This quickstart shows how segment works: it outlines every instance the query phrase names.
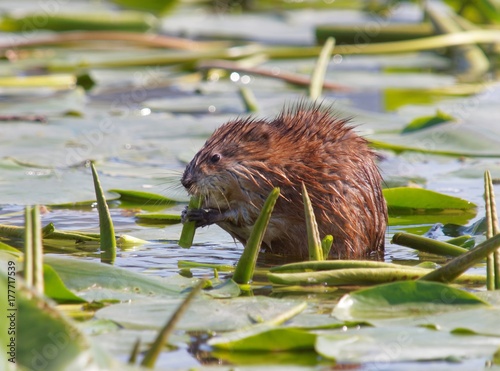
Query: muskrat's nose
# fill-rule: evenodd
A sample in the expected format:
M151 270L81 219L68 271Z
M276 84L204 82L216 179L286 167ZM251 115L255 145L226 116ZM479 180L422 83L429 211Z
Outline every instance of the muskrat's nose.
M181 180L182 185L187 189L191 188L191 187L193 184L194 183L193 178L188 172L184 172L184 173Z

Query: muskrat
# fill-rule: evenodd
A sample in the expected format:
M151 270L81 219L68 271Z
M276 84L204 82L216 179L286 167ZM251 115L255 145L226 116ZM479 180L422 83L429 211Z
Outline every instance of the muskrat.
M183 221L196 221L197 228L215 223L236 239L245 244L263 204L273 187L280 187L281 194L276 204L263 240L263 249L270 252L306 258L308 253L305 215L301 192L302 181L306 185L316 217L321 238L328 234L334 237L330 258L354 259L367 258L374 252L383 255L387 213L386 205L381 189L382 179L375 161L376 155L365 139L356 134L348 119L339 118L330 107L302 102L286 108L273 120L250 118L233 120L219 127L206 142L185 169L181 182L190 194L203 196L204 201L201 209L183 211Z

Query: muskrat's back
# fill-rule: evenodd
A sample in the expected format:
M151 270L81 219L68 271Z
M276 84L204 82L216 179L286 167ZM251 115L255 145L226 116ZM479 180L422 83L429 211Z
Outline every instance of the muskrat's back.
M346 120L338 118L331 110L315 105L299 104L293 108L283 110L274 120L242 119L231 121L218 128L188 165L182 178L182 183L190 194L201 194L205 199L202 209L188 212L185 219L196 221L199 227L215 223L244 244L267 196L273 187L281 187L281 196L275 207L263 243L264 248L275 253L293 255L304 258L308 256L306 229L301 190L302 181L306 185L315 213L321 237L330 234L335 238L330 256L342 258L365 258L372 252L383 252L387 213L386 205L381 190L381 177L375 162L376 155L368 146L366 140L356 134Z

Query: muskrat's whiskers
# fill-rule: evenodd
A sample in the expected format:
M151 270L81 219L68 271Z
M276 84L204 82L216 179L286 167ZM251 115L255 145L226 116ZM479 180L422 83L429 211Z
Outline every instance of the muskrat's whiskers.
M220 186L216 186L217 190L219 191L226 203L228 210L230 207L230 202L224 193L222 188ZM219 211L221 210L220 207L220 206L216 200Z
M162 191L166 192L169 191L180 192L181 190L184 194L185 190L184 187L180 184L174 183L170 183L172 184L167 184L166 186L162 188Z

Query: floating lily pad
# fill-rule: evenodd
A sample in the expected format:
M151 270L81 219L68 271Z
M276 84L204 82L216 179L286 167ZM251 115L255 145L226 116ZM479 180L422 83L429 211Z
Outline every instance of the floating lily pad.
M455 311L465 307L487 305L489 304L469 292L446 285L433 282L417 281L405 281L381 285L356 291L344 296L333 310L333 314L336 318L346 321L368 321L369 319L402 317L426 315L443 311Z
M241 294L241 290L238 284L231 279L226 280L218 282L215 282L214 286L209 290L206 290L205 293L209 296L216 298L229 298L233 297L233 298L237 297Z
M382 319L372 319L368 322L374 326L384 328L392 327L413 326L425 327L436 330L460 334L492 336L500 337L500 328L497 324L500 313L500 308L496 307L481 307L483 308L449 311L444 313L440 313L402 317L398 317Z
M435 115L431 116L427 116L419 117L415 119L402 129L402 133L407 133L431 127L442 123L451 121L455 121L454 117L442 111L438 110Z
M60 303L82 303L87 301L76 295L67 288L53 268L45 264L43 268L44 274L44 285L45 295L56 301Z
M356 330L319 335L316 344L316 351L323 356L344 363L373 363L374 367L378 364L386 366L388 362L442 360L452 359L457 360L468 358L491 357L500 345L500 338L496 338L481 336L463 336L430 330L425 328L395 327L391 328L363 328Z
M214 300L203 298L199 298L194 300L178 324L176 328L188 331L228 331L240 329L253 324L252 318L260 318L265 321L278 317L284 312L302 305L301 302L283 299L276 299L265 297L238 297L240 298ZM99 310L96 314L97 318L114 320L126 328L160 329L169 317L170 318L181 302L181 298L168 300L159 298L124 304L118 304Z
M17 346L15 359L18 364L28 369L38 368L55 370L66 369L106 368L112 370L119 370L124 369L122 365L102 350L93 346L89 340L77 327L74 323L49 304L39 297L31 295L21 284L17 286L16 301L18 317L16 331L16 342ZM7 288L7 279L4 274L0 274L0 290L7 296L3 288Z
M168 283L156 277L151 277L120 268L97 262L87 261L80 259L51 256L45 256L45 263L51 266L59 275L66 286L72 290L84 290L90 288L103 288L140 294L152 294L175 295L192 286L192 280L186 279L182 285L178 284L169 285Z
M469 201L443 194L434 191L418 188L403 187L383 189L383 193L390 213L405 212L434 212L441 211L461 213L475 209L476 205Z
M132 190L111 189L109 192L119 193L120 197L120 200L126 201L140 205L144 204L163 205L169 205L178 203L179 201L160 195L152 193L140 191Z
M283 328L266 326L262 327L259 326L251 330L234 333L211 339L208 344L218 349L237 351L262 351L267 352L290 351L296 351L313 350L316 338L316 335L303 330L292 328Z

